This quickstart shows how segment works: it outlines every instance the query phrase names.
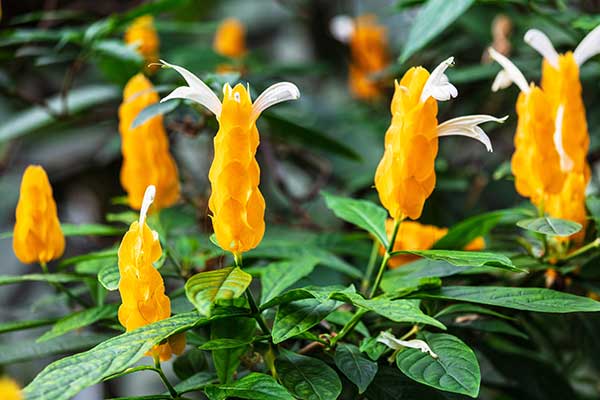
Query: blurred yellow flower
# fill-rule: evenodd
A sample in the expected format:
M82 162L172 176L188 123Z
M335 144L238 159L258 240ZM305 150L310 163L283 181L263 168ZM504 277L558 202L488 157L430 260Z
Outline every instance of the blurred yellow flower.
M16 210L16 222L14 227L13 244L13 249L16 256L22 263L31 263L36 262L43 264L60 257L63 253L65 248L65 239L61 229L55 201L53 197L52 188L45 171L41 166L31 165L26 169L21 182L20 195Z
M209 208L212 213L212 221L217 241L221 247L237 256L257 246L262 239L265 227L264 217L265 203L259 189L260 169L255 157L259 141L259 135L255 121L266 108L284 101L298 99L301 93L293 83L281 82L268 87L253 103L250 97L249 88L238 83L233 89L226 83L223 89L224 96L222 103L204 82L184 68L161 61L164 65L173 68L184 77L189 86L177 88L168 96L160 101L176 98L188 99L201 104L215 114L219 123L219 129L214 139L214 159L209 172L212 191L209 201Z
M124 38L125 43L128 44L137 46L138 53L143 56L147 63L152 63L158 61L160 41L154 25L154 20L152 16L146 15L137 18L130 24L126 30Z
M157 232L150 229L146 223L146 214L154 198L156 191L155 186L148 186L144 198L140 213L139 221L133 222L123 238L118 251L118 263L120 275L119 289L122 299L122 303L118 311L119 322L125 327L127 331L131 331L142 326L171 317L170 299L165 295L165 289L162 277L153 265L162 255L162 251ZM149 354L163 361L167 360L171 357L172 353L181 354L185 346L185 335L177 335L170 339L167 343L155 346Z
M0 399L5 400L22 400L23 398L20 388L17 383L13 380L7 377L0 377Z
M437 114L438 108L437 101L443 101L457 96L457 90L448 80L445 71L453 62L453 58L449 58L440 64L431 74L422 67L414 67L407 71L399 83L395 82L395 91L391 104L392 122L386 133L384 154L377 168L375 176L375 185L381 202L394 220L401 220L405 218L418 219L421 215L425 201L432 193L436 180L434 164L438 149L438 136L461 135L477 139L485 145L488 151L492 150L490 140L478 125L485 122L501 122L505 120L485 115L477 115L455 118L438 125Z
M408 250L428 250L440 239L448 232L448 228L442 228L432 225L427 225L414 221L403 221L399 228L394 245L393 251ZM388 262L388 266L393 269L418 259L418 256L409 254L393 256ZM472 251L482 250L485 246L484 237L478 237L468 244L464 249ZM392 219L386 220L386 231L390 237L395 223ZM379 253L383 254L385 250L382 246Z
M217 53L226 57L237 59L243 57L246 52L246 45L245 41L246 31L244 26L238 19L232 18L227 18L219 26L214 37L213 48Z
M161 114L151 118L135 128L131 127L134 120L143 109L159 101L159 97L152 84L143 74L138 74L131 78L125 87L123 95L123 102L119 109L119 129L121 134L123 162L120 175L121 183L128 195L128 202L133 209L140 210L145 190L150 185L156 186L157 193L154 209L160 209L171 206L179 199L180 189L177 166L169 151L169 144L163 121Z

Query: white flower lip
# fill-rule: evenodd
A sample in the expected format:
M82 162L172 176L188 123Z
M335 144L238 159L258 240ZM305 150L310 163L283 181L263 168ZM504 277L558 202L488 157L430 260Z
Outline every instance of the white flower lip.
M279 103L300 98L300 92L297 86L290 82L280 82L272 85L263 91L253 103L252 119L257 119L260 114L266 109Z
M477 140L484 144L488 152L493 152L491 141L485 132L478 125L483 123L490 122L502 123L509 117L498 118L488 115L481 114L483 115L472 115L454 118L444 122L438 126L437 131L438 137L455 135L466 136Z
M524 41L528 44L533 48L547 60L555 69L559 69L559 56L546 34L539 30L535 29L529 29L524 36Z
M580 67L584 63L590 58L600 53L600 25L599 25L591 31L580 43L574 51L573 55L576 62Z
M488 51L491 57L502 66L504 72L500 71L503 75L499 78L497 76L491 90L507 87L506 82L509 79L517 85L522 92L529 93L530 89L526 79L520 70L508 58L501 54L491 47L489 47Z
M330 22L329 28L331 33L334 38L343 43L348 43L354 33L355 29L355 24L353 20L350 16L346 15L340 15L333 18Z
M395 350L401 349L405 347L411 348L419 350L424 353L428 353L432 358L438 358L438 355L432 351L428 344L424 340L414 339L406 341L398 339L390 333L384 331L377 337L377 341L384 344L389 347Z
M432 97L439 101L445 101L457 97L458 93L456 87L449 82L448 78L445 74L446 69L454 63L454 57L449 57L437 66L430 75L423 88L420 98L420 102L425 102L430 97Z
M187 99L198 103L202 105L212 112L218 118L221 113L222 104L218 98L214 93L204 82L191 72L184 68L173 64L170 64L163 60L160 60L163 66L175 69L185 80L189 86L177 88L167 96L160 101L163 102L174 98Z
M573 161L568 155L565 150L563 146L563 137L562 132L564 113L564 105L560 105L557 109L555 120L555 131L553 137L554 144L560 158L560 167L563 172L567 172L571 171L574 165Z
M155 198L156 192L156 187L153 185L149 185L146 189L144 195L142 205L140 210L139 223L140 227L144 225L147 214L148 211Z

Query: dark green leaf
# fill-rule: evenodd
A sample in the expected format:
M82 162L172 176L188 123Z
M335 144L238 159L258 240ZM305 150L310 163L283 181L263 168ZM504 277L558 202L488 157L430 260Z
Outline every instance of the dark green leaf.
M381 285L382 290L388 293L392 293L407 288L418 286L421 279L426 278L451 276L474 268L469 266L457 266L445 261L440 261L425 259L419 259L402 266L402 268L398 268L385 272Z
M344 287L335 285L333 286L309 286L290 290L281 295L277 296L269 301L261 305L261 309L264 310L279 304L283 304L298 300L314 298L321 302L324 302L330 299L334 299L342 301L351 302L348 298L348 295L356 293L354 286Z
M371 360L376 361L382 356L384 352L390 349L382 343L378 342L376 337L366 337L361 341L359 350L367 354Z
M272 331L273 343L279 343L295 336L308 330L320 322L330 313L339 306L339 303L331 300L322 302L314 299L305 299L280 305L276 315Z
M212 385L205 388L205 393L210 400L224 400L228 398L233 398L257 400L293 400L293 398L287 390L283 387L272 377L268 375L253 372L237 381L228 384Z
M100 306L76 312L61 319L55 323L51 330L47 332L38 339L37 342L44 342L69 332L92 324L100 320L110 318L116 317L117 310L118 306L113 304Z
M432 40L440 34L468 9L474 2L474 0L455 0L451 1L443 0L428 0L426 4L420 10L415 20L414 20L405 46L400 57L400 62L403 63L416 52L425 46Z
M497 333L519 337L527 340L529 336L517 329L506 321L489 318L482 318L477 316L467 315L462 318L457 317L445 323L449 326L453 327L471 329L484 332Z
M276 360L275 364L281 383L296 397L305 400L336 400L341 393L342 389L341 381L334 370L322 361L314 358L300 355L285 349L281 349L281 352Z
M209 372L199 372L195 374L175 385L175 389L181 394L194 391L200 390L209 384L213 382L216 378L214 374Z
M197 348L193 348L177 358L173 363L173 370L179 379L185 380L196 374L207 370L208 365L205 353Z
M217 299L232 299L241 296L249 285L252 279L251 275L243 271L237 267L228 267L218 270L198 273L190 278L185 285L186 294L191 303L204 315L210 315L210 307Z
M487 315L509 320L514 320L514 318L510 317L487 308L472 304L462 303L464 304L454 304L447 307L438 312L435 316L437 318L443 316L457 314L476 314Z
M575 312L593 312L600 311L600 302L587 297L582 297L570 294L542 288L495 287L491 286L447 286L436 291L417 293L415 297L469 302L536 312L564 313Z
M556 236L569 236L576 233L582 229L582 225L576 222L562 219L547 217L542 217L538 218L527 219L516 222L518 226L524 229L547 235Z
M44 320L17 321L4 322L0 323L0 334L9 332L29 329L53 324L57 319L46 319Z
M437 334L424 332L422 338L437 356L437 358L432 357L429 353L424 353L417 349L407 348L397 353L396 362L399 369L413 380L438 389L451 392L464 394L476 398L479 392L481 376L478 361L473 351L457 337L447 334Z
M355 345L341 343L337 346L334 359L337 367L347 378L357 386L361 394L365 391L376 375L378 368L377 363L365 357Z
M256 323L254 319L245 317L243 318L238 317L236 318L230 318L216 322L211 325L211 340L224 339L253 339L256 329ZM248 344L236 347L218 349L212 350L212 358L220 383L227 383L231 381L240 363L240 358L248 350Z
M157 116L166 114L176 109L180 103L179 99L169 100L169 101L152 104L148 106L138 113L138 114L131 124L131 129L134 129L143 124L147 121Z
M396 322L416 324L417 323L430 325L445 330L445 326L440 322L433 318L425 314L420 310L418 301L404 299L394 300L384 298L366 299L359 300L357 296L353 296L353 303L357 306L365 308L389 319Z
M387 247L389 242L386 231L385 224L388 214L385 209L367 200L359 200L331 195L326 192L322 192L328 207L334 212L336 216L357 226L365 230L375 236L384 247Z
M223 338L219 338L207 341L198 348L201 350L214 350L229 349L243 347L253 342L253 337L247 337L241 339Z
M392 255L405 254L411 254L434 260L445 261L454 265L460 266L481 267L485 266L499 268L514 271L523 272L522 270L513 265L512 261L507 257L501 254L486 252L467 251L445 250L404 250L392 252Z
M301 279L307 276L311 273L318 262L318 259L309 257L292 261L285 261L272 263L262 269L261 278L262 289L261 296L261 304L280 294L286 289Z
M351 311L345 311L335 310L324 319L329 322L339 326L340 328L350 322L354 315ZM360 320L356 325L354 329L357 332L366 337L371 336L365 324Z

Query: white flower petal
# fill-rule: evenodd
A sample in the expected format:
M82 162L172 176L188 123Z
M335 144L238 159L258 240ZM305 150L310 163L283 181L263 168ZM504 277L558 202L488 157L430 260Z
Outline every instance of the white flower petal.
M438 355L432 351L428 344L422 340L414 339L406 341L398 339L388 332L381 332L377 339L378 342L382 343L391 348L395 350L401 349L405 347L412 348L419 350L424 353L428 353L432 358L438 358Z
M573 168L574 164L571 158L567 154L563 146L563 137L562 132L564 113L564 106L560 105L557 110L555 120L555 131L553 137L554 144L560 158L560 162L561 170L567 172Z
M535 29L531 29L526 32L524 37L524 41L537 51L540 54L557 70L559 66L559 56L552 44L549 38L542 31Z
M146 189L144 195L142 205L140 210L139 223L140 227L143 227L146 217L149 208L154 200L156 192L156 189L154 185L149 185Z
M507 88L513 83L511 79L507 73L503 68L501 71L499 71L494 80L492 84L492 90L493 92L497 92L499 90Z
M446 69L454 63L454 57L450 57L441 63L433 70L423 88L420 99L424 103L429 97L433 97L439 101L445 101L456 97L458 93L457 89L449 82L448 78L445 74Z
M330 22L330 26L329 26L332 36L342 43L349 43L350 39L354 33L355 29L355 25L354 21L350 16L344 15L340 15L333 18Z
M170 64L163 60L160 60L163 65L174 69L182 76L189 86L192 91L179 91L174 97L173 95L179 88L175 89L170 95L160 101L165 101L170 98L186 98L199 103L211 111L215 116L219 117L221 112L221 102L211 89L200 79L195 75L186 69L182 67L172 64ZM182 96L185 92L186 96L182 97Z
M438 136L446 136L457 135L470 137L479 141L484 144L489 152L493 151L491 142L489 138L485 133L478 125L487 122L493 122L502 123L509 117L498 118L488 115L470 115L456 118L446 121L438 126L437 130Z
M590 32L580 43L577 47L574 52L574 58L577 64L580 66L584 63L590 58L600 53L600 24Z
M530 91L527 81L520 70L506 57L490 47L488 51L492 59L499 63L506 72L506 76L513 82L517 85L522 92L527 93ZM505 77L501 78L504 82Z
M298 99L300 96L300 92L297 86L290 82L282 82L271 85L254 101L253 105L252 118L255 119L266 109L274 105L285 101Z

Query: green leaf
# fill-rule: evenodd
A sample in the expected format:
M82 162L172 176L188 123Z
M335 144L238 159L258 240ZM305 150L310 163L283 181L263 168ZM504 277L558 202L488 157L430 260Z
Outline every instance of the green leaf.
M342 385L338 376L334 370L322 361L311 357L303 356L282 348L279 355L275 361L275 365L281 382L293 396L305 400L336 400L341 393L342 389Z
M382 290L388 293L393 293L403 289L418 286L421 279L428 278L451 276L474 268L469 266L457 266L444 261L440 261L425 259L419 259L402 266L402 268L398 268L385 272L381 285Z
M405 254L411 254L433 260L445 261L451 264L458 266L481 267L485 266L492 267L519 272L523 272L523 270L515 266L509 258L501 254L486 252L467 251L447 250L404 250L392 252L392 255Z
M98 273L98 280L104 288L110 291L117 290L119 285L120 279L120 274L119 269L117 263L113 264L107 265L101 269Z
M65 236L119 236L125 233L125 229L101 224L79 224L77 225L64 223L60 225L62 230Z
M327 316L325 320L331 323L339 326L340 328L347 324L354 317L354 313L348 310L345 311L335 310ZM366 326L362 321L359 321L353 330L357 332L366 337L369 337L370 335L369 331Z
M375 378L369 387L366 392L366 397L370 400L459 400L458 394L449 396L449 392L442 392L416 382L406 376L396 367L389 367L385 365L381 365Z
M312 148L323 150L353 160L361 160L360 155L351 148L344 144L332 138L327 134L316 129L304 126L300 123L293 121L286 117L272 112L266 112L261 115L269 123L271 135L276 135L287 142L294 142L308 146Z
M360 395L367 389L367 388L374 378L378 370L377 363L363 356L358 347L351 344L346 344L342 343L337 346L334 358L336 366L348 379L358 387Z
M305 299L280 305L276 315L272 331L273 343L279 343L302 333L308 330L323 320L325 317L339 306L338 302L332 300L323 302L313 299Z
M443 0L428 0L420 10L412 25L406 44L399 59L402 64L416 52L424 47L432 40L440 34L468 9L474 2L474 0L455 0L451 1Z
M241 296L250 284L252 279L251 275L243 271L238 267L229 267L218 270L198 273L190 278L185 285L186 294L191 303L196 307L201 314L206 315L210 315L210 307L215 300L224 299L232 299Z
M245 346L253 342L253 338L252 337L248 338L237 339L227 338L219 338L207 341L200 346L199 347L200 350L214 350L229 349L241 347Z
M360 346L359 350L367 354L371 360L376 361L389 349L382 343L378 342L376 337L366 337L360 342Z
M359 299L355 295L352 302L357 306L363 307L395 322L416 324L417 323L430 325L445 330L446 328L442 323L431 317L423 313L420 309L418 301L405 299L393 300L384 298L364 299Z
M52 273L50 274L30 274L13 276L11 275L0 275L0 285L5 285L25 282L28 281L40 281L42 282L61 283L82 281L84 277L79 275L64 273Z
M114 318L118 309L118 305L110 304L108 305L100 306L76 312L61 319L55 323L52 329L37 339L37 342L44 342L69 332L92 324L100 320L110 318Z
M253 338L256 330L256 323L254 319L245 317L243 318L238 317L236 318L230 318L211 324L211 339L244 339ZM238 347L221 349L216 349L212 351L212 358L220 383L227 383L231 381L240 363L240 359L247 351L248 345L246 344Z
M456 318L445 323L449 326L452 327L477 330L484 332L496 333L509 335L526 339L530 338L526 334L517 329L506 321L489 318L480 318L476 316L473 318L468 317L464 319Z
M424 332L422 338L437 356L437 359L417 349L407 348L397 354L396 361L398 368L406 375L412 379L423 384L445 391L463 394L476 398L479 392L481 376L478 361L473 351L457 337L447 334L437 334Z
M178 393L182 394L203 389L205 387L216 379L214 373L208 372L199 372L178 383L175 387Z
M359 200L341 197L332 195L326 192L322 192L328 207L334 212L336 216L357 226L365 230L375 236L384 247L388 246L389 242L386 231L385 224L388 214L385 209L367 200Z
M508 209L494 211L477 215L464 220L456 224L449 229L447 233L434 244L433 249L451 249L462 250L465 246L478 237L485 235L495 227L500 224L516 223L520 219L528 215L530 211L523 209Z
M196 348L191 349L175 359L173 363L173 371L177 376L179 378L183 380L187 379L196 374L207 370L208 364L205 353L203 351ZM212 373L211 376L215 376ZM194 345L189 343L187 344Z
M541 217L539 218L526 219L517 222L517 226L530 231L552 236L569 236L580 231L582 229L582 225L576 222L567 220L549 217Z
M472 304L460 303L458 304L454 304L447 307L438 312L435 316L436 318L448 315L459 314L476 314L487 315L509 320L515 320L515 318L502 314L490 309Z
M276 305L288 303L292 301L314 298L320 302L324 302L330 299L334 299L347 302L351 302L348 298L349 293L350 294L356 293L354 286L344 287L337 285L331 286L309 286L290 290L281 295L277 296L260 306L261 310L263 311Z
M272 263L262 269L261 278L262 289L261 296L261 304L271 299L280 294L286 289L301 279L311 274L319 259L309 257L297 260Z
M228 398L233 398L257 400L293 400L293 398L287 390L283 387L272 377L265 374L253 372L234 382L226 384L214 385L206 387L205 392L207 396L210 400L224 400Z
M174 110L178 107L181 102L177 99L173 99L165 102L161 102L150 105L140 111L133 121L131 125L131 129L134 129L143 124L147 121L157 116L166 114Z
M4 322L0 323L0 334L15 331L30 329L42 326L52 325L55 321L56 323L56 319L46 319L42 320L17 321Z
M211 318L200 318L197 313L181 314L137 329L112 338L85 352L61 359L47 366L23 391L26 398L45 400L68 400L85 388L100 382L106 377L120 372L134 363L156 344L173 335L201 324L209 322ZM53 343L51 341L43 344Z
M416 293L413 297L469 302L536 312L564 313L577 312L595 312L600 311L600 302L587 297L582 297L567 293L560 292L548 289L539 288L500 287L488 286L447 286L435 291Z
M54 355L74 352L88 349L109 338L109 335L101 335L97 334L89 335L81 335L71 334L65 336L53 339L43 343L27 340L21 340L0 345L0 365L10 365L16 363L34 359L38 360L42 358Z

